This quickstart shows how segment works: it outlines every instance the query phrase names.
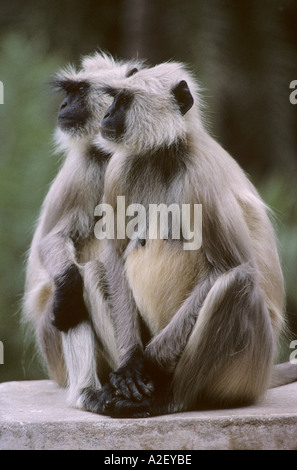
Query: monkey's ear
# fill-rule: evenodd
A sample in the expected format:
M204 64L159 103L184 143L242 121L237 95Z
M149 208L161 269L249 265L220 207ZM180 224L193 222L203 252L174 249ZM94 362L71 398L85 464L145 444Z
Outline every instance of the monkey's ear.
M194 103L194 100L187 83L185 80L181 80L172 90L172 92L179 106L180 111L182 115L184 115L190 110Z
M128 71L126 74L127 79L128 78L132 76L138 72L138 68L135 67L129 70Z

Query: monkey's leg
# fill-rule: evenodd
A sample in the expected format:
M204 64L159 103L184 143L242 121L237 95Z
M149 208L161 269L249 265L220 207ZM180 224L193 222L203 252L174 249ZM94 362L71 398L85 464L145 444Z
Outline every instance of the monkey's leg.
M184 349L173 371L158 363L158 356L165 358L168 344L162 332L153 339L147 365L154 383L155 390L151 398L145 398L141 403L121 398L113 405L111 414L115 416L124 416L137 417L140 411L155 415L188 410L206 406L231 406L250 403L260 396L266 389L269 383L273 363L274 347L273 333L269 313L265 304L262 292L258 285L253 272L247 265L241 265L218 277L209 291L203 303ZM174 335L174 329L170 328L171 334Z
M52 325L52 297L48 302L42 315L38 321L37 330L37 339L42 355L46 362L49 376L61 386L65 387L67 383L67 373L63 350L61 333Z
M89 321L84 321L65 332L61 333L62 337L63 349L68 375L68 385L67 400L69 405L81 408L85 408L85 395L87 390L100 388L100 383L97 377L96 350L96 340L92 326Z
M103 265L98 261L91 261L84 266L82 275L84 280L85 292L85 302L88 308L96 337L97 344L101 353L97 362L97 369L98 375L106 373L106 367L111 372L118 368L120 362L116 334L108 302L109 298L109 293L105 283ZM122 397L117 395L118 391L111 383L107 382L102 388L98 385L87 384L86 388L78 387L81 391L80 398L83 408L93 412L115 416L122 416ZM139 406L137 411L133 410L133 416L146 416L149 414L143 408L143 403L138 403ZM135 363L136 376L139 364L136 356L133 356ZM135 376L130 380L134 383ZM105 363L101 362L105 358ZM128 415L125 410L124 415Z
M209 292L201 309L197 320L185 348L175 369L172 384L173 401L169 409L173 411L179 411L198 408L204 404L214 406L229 406L251 403L264 393L269 384L274 356L274 346L273 333L269 314L262 293L253 273L244 265L231 270L218 278Z
M52 324L53 300L54 298L53 293L49 296L37 326L37 339L43 356L47 364L49 376L61 386L68 388L68 402L73 406L82 407L82 391L87 387L95 387L99 386L96 371L96 345L93 330L90 321L82 321L75 327L69 329L68 332L61 332Z
M112 369L118 366L119 361L119 357L114 328L111 316L108 300L108 290L106 285L106 281L104 277L103 264L99 261L90 261L83 267L83 271L81 271L84 281L84 297L89 313L92 324L101 348L105 353L107 359Z
M62 386L68 386L67 400L70 405L92 411L100 412L103 405L107 399L106 395L99 400L96 393L101 387L99 378L103 378L107 381L109 372L117 366L117 351L111 322L99 275L97 262L90 262L80 269L84 284L84 299L87 306L90 318L86 320L84 314L78 324L64 332L59 331L52 323L53 302L54 296L50 295L43 309L42 315L38 323L37 330L38 343L45 359L50 377Z
M118 366L118 354L113 325L111 320L103 276L102 273L102 264L98 261L90 261L80 271L84 281L84 298L90 317L90 321L84 321L79 325L63 335L63 345L69 349L66 355L67 367L69 369L69 400L76 406L81 407L89 411L100 413L105 411L106 403L112 399L112 390L105 387L103 392L99 379L104 378L107 382L109 372Z
M96 340L92 326L90 322L84 321L66 332L60 332L52 323L52 308L50 308L39 321L37 332L39 346L47 365L49 376L61 386L67 387L67 400L70 406L74 406L79 408L90 409L89 398L91 391L100 389L101 385L97 377L97 369L101 365L105 364L103 359L98 353Z

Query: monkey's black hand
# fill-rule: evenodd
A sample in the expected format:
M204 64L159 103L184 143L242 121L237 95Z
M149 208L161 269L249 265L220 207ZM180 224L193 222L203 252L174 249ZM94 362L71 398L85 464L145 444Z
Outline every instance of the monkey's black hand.
M141 403L115 396L115 392L110 383L106 383L100 390L92 389L86 389L84 392L84 408L88 411L95 413L106 415L116 418L138 418L150 416L150 403L149 399L144 399Z
M136 350L123 366L110 374L110 382L106 384L99 390L87 390L84 402L86 410L116 418L144 418L161 414L168 412L168 404L172 375L162 369L153 361L146 359L142 351Z
M83 298L83 282L77 267L73 264L64 272L62 276L55 280L55 289L53 305L53 313L52 324L58 329L65 332L82 321L88 319L88 313Z
M150 416L150 404L149 399L143 400L141 403L119 397L115 395L115 391L110 383L106 383L100 390L89 388L83 392L83 401L85 410L95 413L106 415L116 418L126 418L130 417L137 418Z
M168 413L168 404L170 397L172 378L172 373L162 368L154 361L144 358L142 365L142 377L149 377L149 381L145 385L152 384L154 389L150 388L149 393L145 395L141 392L142 398L132 392L128 380L132 374L131 369L128 374L126 370L125 381L121 375L122 382L117 375L121 369L111 374L111 382L115 383L114 378L118 380L119 387L115 389L112 398L108 401L109 406L105 413L113 417L124 418L141 418ZM129 361L129 365L133 365L133 361ZM142 383L146 381L142 378Z
M123 365L115 371L110 374L110 383L114 389L115 396L122 397L131 400L141 401L145 397L149 397L153 394L154 386L150 376L145 369L145 362L143 353L140 349L136 349L133 353L124 365Z
M84 408L88 411L95 413L106 415L110 415L112 409L116 399L114 395L114 391L111 385L108 383L98 390L97 389L89 388L85 389L83 393L84 399L83 397Z
M114 397L112 404L108 408L106 414L114 418L146 418L154 414L151 409L153 409L150 398L145 398L140 402L136 402L133 400L129 400L119 397Z

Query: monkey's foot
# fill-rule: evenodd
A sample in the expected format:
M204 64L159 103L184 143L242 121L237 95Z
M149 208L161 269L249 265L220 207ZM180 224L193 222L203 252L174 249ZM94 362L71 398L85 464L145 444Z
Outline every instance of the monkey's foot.
M109 405L108 409L105 413L114 418L146 418L170 413L170 399L167 397L159 397L155 395L149 398L145 398L140 401L129 400L122 397L114 397L113 401Z
M154 384L148 371L145 370L144 356L142 351L136 350L131 356L127 362L109 375L110 379L110 383L115 391L115 396L120 397L132 402L134 400L141 402L147 398L151 397L154 390Z
M111 405L108 410L108 415L114 418L145 418L151 416L151 408L149 399L143 399L140 403L132 400L128 400L123 398L118 398L116 397Z
M110 414L109 411L113 405L114 399L114 393L111 386L108 382L100 389L88 388L83 391L83 400L84 410L99 414L108 415Z
M141 418L150 416L151 414L149 410L150 406L149 399L136 402L137 401L130 400L117 396L115 391L111 385L107 383L99 390L93 389L91 388L85 389L83 393L84 397L83 404L84 402L84 409L91 412L110 416L116 418Z

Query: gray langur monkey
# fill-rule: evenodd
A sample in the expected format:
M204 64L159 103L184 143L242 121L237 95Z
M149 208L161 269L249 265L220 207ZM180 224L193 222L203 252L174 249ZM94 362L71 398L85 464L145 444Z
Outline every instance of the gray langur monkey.
M100 257L101 245L94 235L94 208L102 200L105 169L110 155L96 148L92 143L106 109L113 100L100 90L105 82L111 83L114 78L123 78L134 74L142 65L141 61L118 62L102 52L83 58L80 71L70 67L57 74L52 84L67 95L61 105L58 116L59 125L55 136L58 149L64 153L66 158L44 201L28 257L24 301L24 318L33 325L39 347L47 366L50 377L63 386L68 386L68 400L70 404L83 408L88 388L100 386L117 363L117 352L105 298ZM103 329L100 322L100 315L106 316ZM109 355L104 354L105 343L108 343Z
M201 118L197 87L192 77L181 64L167 63L142 71L114 86L106 86L104 91L115 99L103 118L96 144L101 151L112 154L105 176L104 202L113 208L116 217L119 211L118 196L125 196L125 210L133 204L144 206L147 215L150 205L189 205L193 215L195 204L202 204L202 243L200 249L184 250L184 239L172 236L173 226L164 238L161 231L156 239L149 238L150 219L146 218L142 226L137 228L138 237L116 237L105 240L104 263L108 297L119 356L119 365L103 388L90 393L88 407L92 411L118 417L140 417L196 409L207 406L234 406L252 403L265 392L270 383L279 336L284 324L284 286L275 237L266 206L238 164L207 132Z

